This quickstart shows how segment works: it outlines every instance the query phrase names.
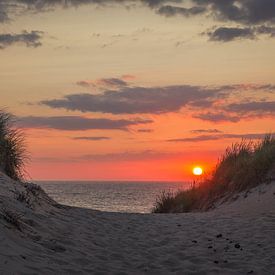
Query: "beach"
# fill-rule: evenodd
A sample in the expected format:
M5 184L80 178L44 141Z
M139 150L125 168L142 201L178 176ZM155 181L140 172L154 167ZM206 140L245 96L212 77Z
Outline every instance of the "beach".
M30 188L1 174L0 178L1 212L0 227L1 233L0 274L274 274L275 270L274 260L275 250L274 230L275 226L275 182L260 185L249 192L239 194L230 201L218 206L214 210L202 213L164 214L139 214L102 212L88 209L64 206L57 204L51 199L38 187L34 185ZM18 223L14 223L6 217L16 212ZM17 195L25 192L29 200L23 199Z

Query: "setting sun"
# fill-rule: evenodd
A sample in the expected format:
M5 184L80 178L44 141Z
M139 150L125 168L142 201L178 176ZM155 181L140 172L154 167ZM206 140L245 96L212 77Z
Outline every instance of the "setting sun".
M202 175L203 171L204 170L200 167L194 167L193 170L193 174L198 176L201 175Z

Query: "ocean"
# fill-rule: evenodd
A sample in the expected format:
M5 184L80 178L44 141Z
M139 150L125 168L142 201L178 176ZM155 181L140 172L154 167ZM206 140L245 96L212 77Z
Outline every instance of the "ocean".
M174 192L178 190L182 190L188 188L188 183L180 182L126 182L112 181L114 182L98 181L86 182L80 181L37 181L36 183L40 185L49 195L59 203L67 205L93 209L98 210L112 212L144 213L151 212L157 197L164 191L170 191Z

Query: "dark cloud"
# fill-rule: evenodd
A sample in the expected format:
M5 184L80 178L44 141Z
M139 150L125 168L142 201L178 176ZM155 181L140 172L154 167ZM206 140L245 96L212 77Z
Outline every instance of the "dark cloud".
M39 31L30 31L32 32L23 31L22 33L18 34L14 34L8 33L4 34L0 34L0 49L3 49L9 46L16 44L23 44L27 46L28 47L33 47L35 48L42 45L41 41L43 34L43 32Z
M196 6L189 8L180 7L178 6L164 5L159 8L157 12L158 14L163 15L169 17L177 15L181 15L187 17L204 13L207 10L203 7Z
M208 112L206 113L202 113L194 114L193 117L201 120L208 121L216 123L225 122L238 122L242 118L237 115L233 115L229 113L223 112Z
M200 133L221 133L223 132L217 129L194 129L196 130L191 130L191 133L199 134Z
M154 121L146 119L125 120L127 119L114 120L102 118L89 118L78 116L63 116L45 117L29 116L27 117L23 117L19 118L19 122L18 123L20 127L27 128L39 128L63 130L71 131L90 130L94 129L109 130L127 130L128 127L136 125L152 123Z
M76 140L80 140L93 141L109 140L111 139L110 137L100 136L96 136L92 137L88 136L82 136L80 137L73 137L72 139Z
M102 6L106 5L111 4L125 5L126 7L130 4L135 4L138 2L147 6L153 9L158 7L161 5L168 3L179 3L183 0L138 0L140 1L132 0L0 0L0 22L4 22L10 20L11 16L20 14L28 12L42 12L55 9L61 7L61 8L78 7L84 5L91 5Z
M194 137L186 138L170 139L166 141L168 142L198 142L209 141L225 139L259 139L263 138L266 134L267 133L254 133L250 134L229 134L211 135L201 135Z
M85 93L68 95L59 99L54 99L44 100L38 103L53 108L62 108L71 111L110 113L115 115L128 114L158 114L181 111L190 115L194 118L215 123L224 122L237 122L244 119L267 116L274 116L275 104L272 100L272 95L275 91L274 84L262 84L258 85L252 84L241 84L237 85L227 85L210 87L204 86L179 85L159 87L132 87L128 86L110 90L104 90L100 93L95 94ZM258 99L259 92L266 100Z
M234 103L227 106L226 108L228 111L243 114L251 113L262 114L275 114L275 101L252 101L250 102L238 103Z
M195 4L207 7L213 14L216 17L223 21L230 21L242 23L250 25L253 24L270 23L274 23L275 19L275 0L192 0Z
M235 28L222 27L218 28L212 32L208 32L209 39L212 41L216 41L227 42L238 39L255 39L255 35L253 30L250 28Z
M138 129L137 132L144 133L149 133L153 132L153 129Z
M77 85L82 87L89 88L91 85L92 84L88 81L77 81L76 83Z
M104 84L105 86L112 87L123 87L128 85L129 84L125 81L121 79L117 78L102 78L104 79L100 79L100 83Z
M218 97L223 97L225 92L217 88L208 88L196 86L182 85L177 86L155 87L126 87L116 91L108 91L108 90L101 94L92 95L87 93L83 94L76 94L68 95L60 99L44 100L39 103L46 105L52 108L64 108L68 110L76 110L84 112L97 112L117 114L126 114L149 113L157 114L162 113L179 111L183 107L187 105L203 99L214 99Z
M2 23L8 21L9 19L6 8L5 4L0 1L0 23Z
M180 3L183 1L181 0L141 0L142 3L144 3L152 8L168 3Z
M222 41L226 42L236 39L245 39L243 38L253 39L255 35L266 34L271 37L275 37L275 0L191 0L189 1L179 0L93 0L11 0L0 0L0 22L8 21L13 15L23 14L29 12L42 12L59 8L77 7L83 5L89 5L102 6L115 4L127 7L135 7L137 3L142 4L150 8L158 14L168 17L180 15L187 17L204 14L207 16L211 15L214 20L233 23L242 24L241 27L232 26L224 27L219 27L214 31L209 34L211 40ZM102 48L112 45L114 42L103 44Z
M257 34L266 34L270 36L271 37L275 37L275 27L267 26L263 25L258 27L257 28L256 30Z
M94 81L92 80L85 80L76 82L77 85L87 88L92 87L96 88L94 87L115 88L119 88L128 86L128 82L125 81L125 80L118 78L102 78Z
M209 36L209 40L214 41L228 42L230 41L244 39L255 39L260 35L268 35L271 37L275 37L275 27L273 27L262 25L263 26L251 27L220 27L214 30L215 31L209 31L205 33Z

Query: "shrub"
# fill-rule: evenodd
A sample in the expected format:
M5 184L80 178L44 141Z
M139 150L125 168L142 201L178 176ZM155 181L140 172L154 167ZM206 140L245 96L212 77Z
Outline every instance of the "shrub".
M18 129L14 128L14 120L15 122L14 116L4 111L0 111L0 170L11 178L15 180L23 180L25 172L24 167L27 157L23 133Z
M155 213L188 212L198 210L207 210L213 207L217 201L224 197L229 197L236 193L250 189L266 181L268 172L275 166L275 138L271 135L266 135L264 139L257 143L243 140L228 147L218 162L210 178L200 182L198 186L182 191L173 194L169 193L162 193L162 195L157 198L153 212Z

